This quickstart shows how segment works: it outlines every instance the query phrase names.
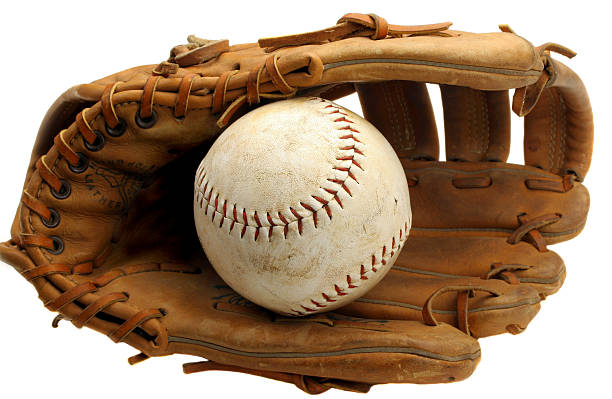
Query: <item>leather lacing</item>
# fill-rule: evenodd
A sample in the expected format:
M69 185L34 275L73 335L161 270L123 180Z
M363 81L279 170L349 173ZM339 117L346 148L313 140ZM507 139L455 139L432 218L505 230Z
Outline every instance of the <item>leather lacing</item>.
M327 391L332 388L355 392L366 393L371 389L371 384L340 380L328 378L308 376L297 374L264 370L258 370L246 368L238 366L222 364L212 361L202 361L200 362L187 363L183 365L183 370L185 374L207 371L228 371L244 373L280 381L293 384L303 391L309 394L319 394Z
M508 244L515 245L524 240L530 243L540 252L548 252L546 242L539 229L557 222L563 217L559 214L547 214L531 219L524 213L517 216L520 225L511 233L507 240ZM491 265L491 270L482 279L491 279L498 278L503 280L510 284L515 285L520 284L520 280L515 272L529 270L532 266L520 264L504 264L500 262L496 262Z
M280 99L295 96L297 89L289 85L278 69L278 54L269 56L264 63L254 68L248 75L246 94L238 97L226 108L226 96L232 76L236 75L239 71L229 71L219 77L213 94L212 109L213 113L223 112L218 121L220 127L227 125L237 110L246 103L252 106L260 103L262 98ZM90 124L92 118L87 115L89 108L82 110L76 117L75 125L84 142L86 149L92 152L100 151L104 146L108 137L120 137L127 130L127 123L117 115L112 98L120 81L106 87L100 101L106 134L92 128ZM162 76L155 74L145 82L139 110L135 116L135 122L141 129L149 129L155 124L157 117L153 107L155 93ZM53 196L58 199L67 199L71 192L70 183L56 175L46 161L47 156L43 155L36 163L36 167L42 180L49 186ZM81 173L87 169L88 159L85 154L75 152L68 143L65 136L68 129L64 129L54 138L54 145L58 152L67 162L72 173ZM33 212L39 215L44 225L51 228L58 226L60 215L57 210L48 207L31 193L24 191L21 202ZM55 256L65 249L60 237L21 233L19 244L23 247L32 246L42 247ZM179 85L173 115L179 120L184 119L188 109L188 102L196 75L192 73L183 77ZM260 89L262 71L268 71L271 82L276 89L277 93L262 93ZM319 58L314 68L320 76L323 68Z
M532 266L525 265L519 264L503 264L500 262L496 262L491 265L491 270L482 278L486 280L491 279L498 278L502 279L508 283L514 285L521 284L519 279L514 272L519 271L523 271L528 270L532 268Z
M474 296L476 291L487 292L494 296L501 296L499 292L483 286L445 286L435 291L426 301L422 309L422 316L425 324L437 327L438 323L433 314L432 305L434 300L440 295L447 292L457 292L457 324L459 329L470 336L468 317L468 299ZM534 245L539 252L544 252L548 251L545 240L538 229L556 223L563 217L559 214L548 214L533 218L529 218L526 213L518 214L519 225L508 237L507 242L512 245L524 240ZM491 269L482 279L501 278L509 284L517 285L521 282L514 272L528 270L532 266L517 264L504 264L500 262L491 264ZM517 325L506 326L509 332L516 334L521 332L522 328Z
M262 98L275 99L281 99L293 97L297 93L297 89L289 85L279 70L278 65L279 54L275 54L266 58L266 61L262 64L253 68L249 73L247 81L246 94L239 97L232 102L221 116L217 123L219 127L223 127L227 125L237 110L247 103L252 106L260 103ZM225 103L225 94L227 90L229 79L238 72L236 71L230 71L223 74L219 79L213 97L213 113L220 112ZM261 76L264 69L267 71L274 86L281 93L260 93ZM321 60L317 57L318 65L315 68L322 73L323 67Z
M212 113L224 111L218 121L219 128L226 126L238 109L247 103L251 105L259 104L262 98L287 98L296 95L297 89L288 84L278 67L278 53L267 58L263 64L254 68L248 75L246 93L238 97L226 108L227 92L231 85L231 79L238 71L227 72L218 78L213 94ZM106 134L93 129L90 124L97 115L87 115L91 108L83 109L76 117L75 126L82 139L87 150L93 152L100 151L105 145L107 138L119 137L127 130L127 123L117 115L113 102L113 94L121 82L117 82L106 87L100 101ZM135 117L135 122L142 129L152 128L156 121L156 116L153 108L155 91L161 79L178 71L177 65L165 62L160 65L144 85L140 108ZM115 269L91 281L76 285L45 304L50 310L58 311L87 294L95 292L116 278L126 273ZM58 274L62 275L91 273L95 267L103 263L111 250L110 245L93 260L76 265L58 264L45 264L24 272L24 277L31 280ZM541 217L529 221L524 214L520 225L509 239L509 243L516 243L526 237L541 251L546 250L544 241L537 228L554 223L560 219ZM90 320L113 304L128 301L128 293L115 292L102 296L84 308L72 321L78 327L85 326ZM66 161L70 170L77 175L87 169L88 159L86 155L72 149L65 138L68 129L64 129L54 139L54 147ZM71 193L70 183L55 174L43 155L35 164L42 180L49 186L53 196L60 200L68 198ZM40 217L43 224L50 230L61 223L61 216L58 210L50 208L35 196L24 190L21 203ZM163 317L164 312L158 309L147 309L135 314L108 335L114 342L119 342L150 319ZM57 256L65 249L61 237L21 233L18 244L23 247L40 247ZM186 116L189 97L197 74L188 74L181 79L173 114L180 121ZM313 81L320 80L323 69L321 59L311 55L309 69ZM374 39L386 36L388 28L384 20L371 16L375 26ZM262 73L267 72L275 91L263 93L260 89ZM448 289L459 289L458 301L482 287L444 287ZM428 320L435 325L436 321L431 314L431 301L440 292L436 292L428 301L429 306L423 307L423 312L431 316ZM141 354L131 358L130 363L146 359L147 355ZM467 304L459 306L467 316ZM55 326L64 316L60 316L53 321ZM301 376L302 382L296 385L306 385L305 377ZM492 295L500 295L485 288ZM439 29L445 30L448 26Z
M422 315L424 323L431 326L438 326L439 324L433 315L433 308L432 310L433 301L441 294L449 292L457 292L457 304L456 308L457 312L457 328L468 335L472 335L469 328L468 317L469 312L468 307L469 304L468 299L475 296L475 292L479 291L486 292L496 297L503 295L495 290L482 286L461 285L459 286L445 286L435 291L426 301L422 309Z
M119 278L134 274L150 272L200 273L200 269L193 266L181 264L154 264L141 264L113 269L92 280L81 283L74 286L53 299L46 302L45 306L51 311L61 311L64 307L77 301L86 294L94 293ZM123 292L113 292L100 297L82 309L71 321L78 329L86 326L91 319L103 312L110 306L118 302L126 302L130 294ZM163 317L166 312L162 309L148 309L139 311L123 322L113 331L107 335L115 342L121 342L132 332L150 319ZM23 272L22 275L29 281L55 274L69 275L74 271L74 266L62 264L48 264ZM65 319L64 315L59 315L53 320L52 327L57 327L60 320ZM154 337L152 343L154 347L162 344L154 341L159 337Z
M507 240L508 243L514 245L523 240L524 240L534 245L539 252L547 252L546 242L539 229L556 223L561 220L562 215L557 213L553 214L547 214L533 218L529 218L527 214L523 213L517 216L520 225L511 233Z
M219 77L213 94L212 109L213 113L223 112L217 124L222 127L226 125L237 110L244 104L256 105L264 98L286 98L296 95L297 89L289 85L279 70L278 55L272 55L261 65L249 72L245 94L237 98L226 108L230 80L239 71L230 71ZM121 82L115 82L105 88L100 100L101 111L94 114L89 107L77 114L74 126L82 138L86 151L97 152L105 146L107 140L122 136L127 131L128 123L117 115L113 96ZM46 307L53 311L60 311L68 305L78 302L83 296L96 292L114 279L127 274L127 270L137 270L138 265L122 269L115 269L93 280L78 284L45 303ZM88 274L105 262L112 249L111 243L94 259L75 265L55 263L44 264L23 272L24 277L30 281L55 275ZM134 117L135 124L142 129L149 129L155 125L157 118L154 108L156 91L162 79L167 76L159 72L177 72L178 68L165 66L155 73L145 82L139 108ZM49 186L51 193L56 199L63 200L71 196L70 179L62 179L54 173L54 166L47 163L47 155L43 155L36 163L36 168L43 182ZM60 157L65 159L71 172L77 174L87 170L89 161L86 153L77 152L71 147L67 138L68 130L72 128L62 130L54 139L54 146ZM80 328L115 303L128 301L128 293L115 292L101 296L87 306L71 320L74 325ZM38 196L24 190L21 203L40 218L44 226L51 230L61 223L61 210L48 207ZM149 320L163 317L165 313L157 309L141 310L121 323L109 336L114 342L121 342L132 332L141 327ZM23 247L37 247L45 249L49 254L60 255L65 248L62 237L32 233L21 233L15 243ZM191 73L182 78L176 90L177 94L173 116L180 121L186 116L194 84L199 75ZM313 56L309 70L314 72L313 80L320 79L323 68L321 60ZM276 93L263 93L260 88L262 75L265 69ZM104 118L104 133L91 127L91 122L100 115ZM66 316L60 315L53 322L54 327ZM143 360L147 356L142 354L129 361ZM162 267L150 271L168 271ZM156 346L155 340L159 337L153 337L152 346ZM184 268L170 271L186 272Z
M50 311L61 311L65 306L76 302L83 296L97 291L115 279L131 273L147 271L169 271L194 272L191 267L185 266L176 267L142 265L119 269L115 269L93 280L78 284L44 304ZM75 265L53 263L45 264L23 272L23 276L29 281L53 275L88 274L105 261L112 249L109 244L96 258L91 261ZM100 297L86 307L70 321L79 329L115 303L128 301L129 294L121 292L113 292ZM127 125L125 121L119 118L114 108L112 97L119 82L106 87L101 99L101 105L107 136L119 137L126 131ZM152 75L144 86L140 109L135 116L136 124L144 129L152 127L157 119L153 109L155 89L161 77ZM136 313L123 322L107 336L115 342L121 342L131 333L149 320L164 317L164 312L159 309L145 309ZM67 128L54 137L55 148L67 162L70 170L74 173L81 173L87 169L88 159L84 154L75 152L69 145L65 137ZM61 199L68 198L71 190L68 182L56 176L46 161L46 154L36 162L36 167L43 181L49 186L54 197ZM101 132L92 130L87 113L90 109L85 109L77 115L75 124L78 132L82 137L86 148L90 151L98 151L103 147L106 139ZM60 222L60 215L58 211L48 207L40 200L25 190L22 197L22 203L29 209L40 216L44 225L51 229L58 226ZM21 233L21 246L36 246L47 249L51 254L59 254L65 245L60 237ZM184 77L179 87L175 109L175 116L180 119L185 116L193 79L197 75L189 74ZM52 323L55 328L64 316L60 315ZM151 342L153 347L160 345L155 340L160 337L153 337Z

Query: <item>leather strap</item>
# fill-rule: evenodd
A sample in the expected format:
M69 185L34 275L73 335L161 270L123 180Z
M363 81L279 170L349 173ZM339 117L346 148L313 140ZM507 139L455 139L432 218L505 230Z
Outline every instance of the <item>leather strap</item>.
M212 106L212 114L218 113L222 111L225 104L225 98L229 81L232 76L239 72L236 70L231 70L223 73L218 79L213 93Z
M397 25L387 24L385 19L372 14L348 13L338 20L338 24L349 22L371 29L376 29L377 24L381 26L378 38L383 38L387 36L382 36L385 30L389 35L420 34L426 34L440 32L448 29L452 24L452 22L446 22L422 25Z
M115 91L117 86L120 82L115 82L114 84L107 85L100 100L102 108L103 115L106 122L111 128L115 128L119 124L119 120L114 108L112 101L112 97Z
M487 292L496 297L502 295L500 292L483 286L467 286L445 286L435 291L426 301L422 309L422 316L425 324L432 326L438 326L439 324L433 315L433 308L432 310L433 301L440 295L449 292L457 292L457 320L459 328L468 335L470 335L468 320L468 297L476 291L480 291Z
M186 67L203 63L217 57L223 53L229 51L229 41L225 39L223 40L207 40L195 38L194 36L189 36L187 40L198 46L192 49L188 46L182 45L177 46L172 49L169 61L177 64L182 67Z
M183 77L180 84L178 93L177 98L174 109L174 114L175 118L184 118L187 112L188 104L189 97L193 83L193 79L198 75L191 73Z
M525 236L529 236L532 242L541 253L547 251L546 247L546 243L538 229L558 222L563 217L558 214L547 214L531 219L526 214L522 214L518 216L518 218L520 224L508 238L507 241L510 244L516 244L522 240Z
M396 37L407 35L426 34L432 34L448 30L452 23L448 22L416 26L394 25L388 24L386 20L374 14L369 14L349 13L340 18L335 26L321 30L299 34L270 38L263 38L258 41L260 47L264 48L268 51L288 46L295 46L335 41L350 37L366 36L376 40L383 39L390 35Z
M161 78L161 76L152 76L148 78L143 89L143 91L139 113L140 117L144 119L151 117L153 110L154 97L157 84Z
M64 133L68 130L62 130L54 139L54 144L60 153L66 160L71 166L75 167L80 163L80 158L70 146L65 142Z
M120 327L110 334L109 333L109 338L116 343L120 342L129 334L134 330L150 319L163 317L163 314L157 309L148 309L139 312L123 323Z
M86 307L72 322L77 328L82 328L92 318L97 314L105 309L111 305L118 302L123 302L128 299L127 295L123 293L112 293L101 297Z
M187 363L183 365L183 370L185 374L208 371L227 371L244 373L293 384L300 389L309 394L319 394L325 392L331 388L335 388L353 392L367 393L371 387L371 384L348 381L314 377L307 376L291 373L251 369L238 366L222 364L212 361L203 361L199 362Z
M85 141L90 144L93 144L97 138L97 136L94 132L86 118L86 111L89 109L85 109L76 115L76 126L79 132Z

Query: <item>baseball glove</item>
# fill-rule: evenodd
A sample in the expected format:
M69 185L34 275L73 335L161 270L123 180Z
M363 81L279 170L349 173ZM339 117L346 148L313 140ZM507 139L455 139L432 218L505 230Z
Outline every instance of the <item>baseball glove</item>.
M569 50L550 43L536 48L504 26L500 33L478 34L448 30L450 23L420 26L392 26L376 15L347 14L331 29L231 46L225 40L209 41L190 36L188 44L173 47L169 60L158 65L137 67L66 91L50 108L38 133L10 240L0 245L0 256L35 286L44 305L53 312L80 328L84 325L141 351L129 360L133 364L152 356L182 353L205 357L208 361L184 365L184 371L233 370L291 382L310 394L334 388L366 392L372 384L399 382L428 383L457 381L469 376L481 358L477 337L523 330L539 309L541 299L559 289L566 274L562 260L546 246L576 236L585 224L589 195L581 183L589 167L593 136L592 114L584 86L570 69L550 57L550 50L572 56ZM317 96L332 100L358 92L366 118L387 136L403 162L409 182L414 219L409 239L386 250L403 252L384 280L364 297L332 313L324 313L295 318L279 317L241 298L220 279L208 263L195 233L192 211L194 174L211 143L228 124L257 105L295 96ZM511 108L525 119L525 165L508 165L510 109L508 89L516 89ZM438 138L425 82L440 84L444 108L447 162L438 162ZM338 295L360 283L349 278L335 287ZM382 254L360 270L385 267Z

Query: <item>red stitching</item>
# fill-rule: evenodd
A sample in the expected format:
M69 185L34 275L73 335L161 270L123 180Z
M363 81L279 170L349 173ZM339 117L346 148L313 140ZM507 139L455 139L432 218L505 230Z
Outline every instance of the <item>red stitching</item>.
M288 226L289 224L285 217L284 217L280 211L279 210L278 215L279 217L284 224L284 238L286 239L288 232Z
M360 133L357 129L352 126L355 122L347 118L348 114L341 108L333 104L327 104L324 109L333 108L329 115L336 114L342 115L332 121L336 123L345 123L347 124L336 129L350 132L338 138L342 140L352 140L353 144L340 147L340 151L352 151L354 155L346 155L337 157L337 161L351 161L350 166L333 166L332 169L347 173L347 177L360 184L351 169L353 165L364 171L361 164L355 158L355 154L365 156L364 152L357 147L357 143L363 143L352 133ZM328 216L332 219L332 211L329 204L333 199L343 209L343 205L336 190L320 187L326 192L332 195L330 201L316 195L310 196L323 206L320 208L325 210ZM401 247L393 236L391 244L391 249L388 255L386 244L382 248L380 263L384 266L388 263L384 256L393 256ZM376 266L376 255L372 254L371 270L366 270L365 265L360 266L359 280L368 280L367 272L375 272L379 270ZM325 293L320 293L325 303L313 299L309 301L317 308L323 308L337 301ZM301 206L312 214L314 226L317 229L318 221L318 210L306 202L300 202ZM352 198L352 193L346 184L346 180L328 177L327 181L336 184ZM290 211L296 219L298 227L298 234L303 235L303 216L290 206ZM282 223L284 239L288 234L290 221L279 210L278 217ZM253 211L253 218L256 224L255 231L255 241L259 237L259 229L263 227L257 211ZM299 315L315 312L316 309L300 304L304 311L293 309L289 310L294 314ZM203 207L204 198L210 203L213 187L206 197L208 182L206 182L200 200L200 207ZM277 226L268 211L265 216L269 224L268 235L270 240L273 233L273 228ZM232 223L230 227L230 233L236 224L242 222L238 219L236 203L232 210ZM241 233L241 238L243 238L249 225L246 211L243 207L242 218L244 223ZM349 290L359 287L351 275L346 275ZM399 229L399 240L402 241L407 236L408 226L407 221L403 229ZM347 296L347 292L335 283L334 289L337 296ZM199 185L203 183L208 173L202 170ZM227 218L227 200L223 205L223 218ZM218 203L219 193L215 199L215 211L218 212ZM220 226L224 225L222 219ZM205 215L208 208L206 205ZM327 102L325 99L320 102Z
M310 302L314 304L319 308L325 308L331 303L337 302L337 300L332 298L324 292L320 294L327 304L322 304L310 298ZM353 289L359 287L353 279L350 274L346 275L346 279L348 286L346 289ZM300 305L306 312L299 312L291 309L294 315L300 316L317 311L317 309L313 309ZM359 280L368 280L367 271L365 265L360 265L360 273ZM337 296L345 296L349 294L337 284L333 286ZM385 244L382 248L381 259L380 261L382 265L387 265L387 260L383 258L387 255L387 247ZM372 261L371 272L376 272L379 270L375 267L376 261L376 255L372 254ZM401 244L398 244L394 235L392 238L392 248L395 248L397 244L397 251L401 250ZM388 256L393 257L396 252L391 250ZM407 229L407 223L406 221L404 228ZM400 233L403 231L400 228Z
M336 302L336 300L332 299L327 295L324 293L322 293L323 298L328 302L333 303L331 302Z
M355 137L353 137L355 136L351 134L349 135L341 136L340 139L351 139L357 142L361 143L361 141Z
M323 204L324 205L325 205L329 202L325 200L320 197L316 196L313 195L312 197L316 200Z
M290 206L290 210L297 219L298 225L298 232L301 236L303 230L302 219L303 217L292 208Z
M254 211L254 218L257 224L258 228L262 227L262 225L260 221L258 216L257 211ZM244 213L246 219L246 212L245 214Z
M341 116L332 121L336 123L347 123L347 125L337 128L339 130L349 130L353 132L360 132L349 125L356 123L346 117L349 115L340 107L333 104L327 104L324 109L333 108L333 111L327 114L340 114ZM321 188L334 196L328 201L318 196L311 196L322 205L321 209L325 210L326 213L331 220L333 214L329 202L335 200L342 209L344 207L336 191L321 187ZM343 140L348 139L353 140L354 144L340 147L341 151L353 151L354 154L365 156L364 152L356 147L356 143L362 142L351 133L340 137ZM301 202L301 206L312 213L314 227L318 228L318 211L307 203ZM347 193L352 197L352 193L343 180L337 179L329 178L326 180L339 185ZM350 167L343 167L336 166L332 168L346 173L347 176L359 184L357 179L350 169ZM303 217L292 209L291 211L297 219L298 229L298 233L302 235L303 229ZM363 170L361 164L354 159L355 155L339 157L336 160L350 160L351 164ZM257 225L255 235L255 240L257 240L259 233L259 228L263 227L259 220L255 210L254 215ZM284 225L283 233L285 239L288 234L288 221L283 217L281 219ZM268 218L270 225L268 235L270 239L273 233L273 229L276 225L269 216ZM200 170L201 177L200 182L201 185L207 175L205 170ZM236 222L240 223L236 217L234 205L234 219L230 228L231 233ZM248 226L248 221L246 215L246 209L243 209L243 218L245 226ZM215 199L215 212L219 212L218 207L218 201L219 193ZM206 199L209 203L213 189L212 188ZM224 206L223 218L227 217L225 204ZM204 196L200 201L200 207L203 207ZM247 230L243 227L241 239ZM208 181L204 187L204 194L208 186ZM279 218L283 215L279 211ZM213 222L216 215L212 215ZM204 212L207 216L207 207ZM221 220L220 227L224 224ZM325 99L320 102L327 102Z
M333 167L333 169L334 169L346 172L348 173L348 177L352 178L355 182L359 183L355 176L353 174L350 170L350 168L342 167Z
M327 305L321 305L321 304L317 302L312 299L311 298L311 302L316 306L320 308L322 308L326 306Z
M350 126L346 126L338 129L339 130L348 130L354 132L359 133L359 131L355 129Z
M315 212L314 207L313 209L310 205L303 202L300 202L300 205L311 212Z
M267 215L267 219L271 226L275 226L275 224L272 219L268 211L266 214Z
M332 219L332 213L330 208L327 204L323 206L323 208L326 212L330 220Z
M352 193L350 191L346 186L343 181L336 179L328 179L328 181L333 182L339 185L352 197ZM341 206L342 208L342 205Z
M362 264L360 270L361 280L368 280L368 277L366 276L365 275L366 272L364 264L363 266Z
M270 225L268 232L268 236L270 242L273 233L273 229L276 225L273 221L268 211L266 214L267 215L267 219L270 224Z
M343 291L338 285L334 285L334 288L339 296L343 296L348 295L347 293L343 292Z

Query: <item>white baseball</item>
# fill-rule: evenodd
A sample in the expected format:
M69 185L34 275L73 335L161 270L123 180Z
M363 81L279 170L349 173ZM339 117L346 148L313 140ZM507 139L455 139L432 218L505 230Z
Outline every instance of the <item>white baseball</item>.
M224 281L245 298L280 314L299 316L335 309L361 296L383 278L397 257L411 226L411 213L408 187L403 168L392 147L375 127L358 115L332 102L318 98L297 98L272 103L251 111L232 124L215 142L199 166L195 179L194 212L197 233L210 262Z

